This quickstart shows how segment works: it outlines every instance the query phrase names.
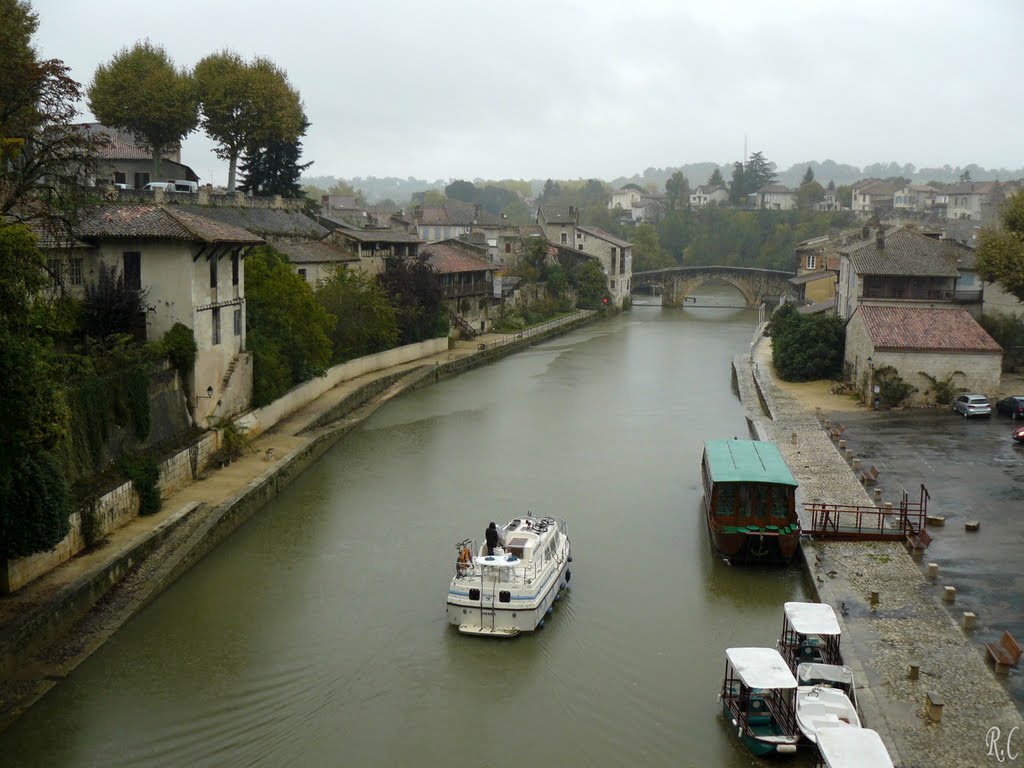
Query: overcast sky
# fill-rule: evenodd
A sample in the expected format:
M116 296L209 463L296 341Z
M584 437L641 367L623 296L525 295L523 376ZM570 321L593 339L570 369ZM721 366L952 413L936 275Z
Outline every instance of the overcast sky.
M741 157L744 143L784 168L796 162L831 159L860 166L879 161L1017 168L1024 164L1019 76L1024 72L1024 1L885 0L730 2L723 0L516 0L499 3L457 1L381 0L272 0L32 0L41 22L36 44L43 56L63 59L85 86L98 66L124 46L145 38L164 46L177 64L191 67L206 54L228 47L248 57L265 54L283 67L302 96L312 126L304 142L304 159L316 161L309 173L318 175L447 178L610 178L688 162L731 162ZM198 132L185 141L183 158L206 182L225 183L227 167L213 156L211 142Z

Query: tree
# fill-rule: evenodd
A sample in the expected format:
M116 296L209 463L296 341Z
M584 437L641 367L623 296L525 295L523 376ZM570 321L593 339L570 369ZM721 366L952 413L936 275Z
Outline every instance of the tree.
M259 57L247 64L237 53L228 50L205 57L195 66L194 76L202 114L201 123L204 130L219 146L215 151L217 156L229 162L228 191L234 190L237 161L247 147L266 146L275 141L296 142L301 135L305 118L299 95L289 84L286 73L268 59Z
M115 334L132 334L138 330L141 323L144 329L146 309L149 289L137 290L126 287L124 273L115 266L110 268L101 260L96 281L86 284L82 310L82 325L87 335L95 339L100 339Z
M77 104L81 96L79 84L68 76L68 68L59 60L39 60L30 41L38 26L38 17L24 0L0 0L0 112L0 223L6 219L28 222L45 231L56 241L66 240L76 205L92 172L97 143L95 138L76 128Z
M177 69L163 47L154 45L147 40L117 53L111 61L98 67L88 91L88 106L98 120L108 126L126 130L151 150L153 159L153 177L159 179L163 154L178 146L183 138L195 129L198 121L198 107L192 78L186 69Z
M478 190L473 183L462 180L456 180L445 186L444 193L447 198L469 203L477 203Z
M959 176L959 182L963 183L967 183L971 182L971 175L969 169L965 169Z
M815 178L814 173L810 165L808 165L804 175L803 176L801 182L801 186L804 186L813 182L814 182Z
M633 244L633 271L637 272L663 268L672 266L672 258L662 251L658 238L657 230L650 224L645 223L638 225L630 237Z
M427 255L423 253L414 258L398 258L388 259L383 273L379 275L378 279L395 307L398 321L399 343L403 345L448 335L449 327L449 317L445 307L437 273L429 263Z
M848 185L839 185L835 191L838 200L842 208L849 209L852 205L852 187Z
M688 178L680 171L676 171L672 175L666 182L665 187L666 194L670 201L670 206L671 210L675 210L679 208L685 209L689 207L689 198L690 192Z
M733 168L731 182L729 187L730 195L730 201L735 205L745 205L749 188L749 181L744 166L742 162L736 162Z
M812 207L817 203L824 199L825 191L823 187L817 181L813 181L801 184L797 192L797 202L799 207L807 209Z
M726 183L721 173L719 168L716 167L708 180L708 185L712 187L720 187L724 189L726 187Z
M801 315L793 305L787 304L776 312L770 321L768 331L772 340L773 361L781 379L788 381L804 381L835 378L841 375L844 349L845 325L843 319L831 314L813 315Z
M570 283L577 289L577 303L579 308L599 309L604 306L603 301L607 296L607 277L599 263L595 260L589 259L578 264L570 275Z
M262 246L253 250L246 260L245 279L247 342L254 355L254 406L264 405L278 398L296 384L320 374L328 367L331 357L331 343L329 335L335 324L334 318L318 303L309 285L290 266L284 256L269 246Z
M976 252L977 273L985 280L999 283L1005 290L1024 302L1024 194L1018 192L1004 202L1000 215L1001 229L986 228L982 230Z
M338 267L331 276L316 289L316 299L326 312L334 318L334 325L330 332L333 349L332 362L339 363L395 347L398 342L398 324L395 310L382 286L378 281L364 277L361 273Z
M836 187L834 181L830 179L826 189L827 189L828 193L833 194L835 193L836 189Z
M248 148L239 168L244 177L238 189L251 194L267 196L280 195L285 198L300 198L306 196L301 184L302 173L313 165L312 161L302 164L298 162L302 154L301 139L311 124L303 115L301 130L295 140L272 139L263 144Z
M751 192L757 191L766 185L776 182L776 174L771 165L764 157L762 152L758 151L751 154L745 169L744 174L747 180L747 189Z
M40 293L47 284L43 255L36 245L36 239L26 226L0 223L0 383L3 387L3 407L0 411L0 559L19 557L52 548L69 530L70 499L64 469L55 455L67 432L67 407L62 388L52 385L58 374L52 358L52 342L47 336L46 308L40 303Z

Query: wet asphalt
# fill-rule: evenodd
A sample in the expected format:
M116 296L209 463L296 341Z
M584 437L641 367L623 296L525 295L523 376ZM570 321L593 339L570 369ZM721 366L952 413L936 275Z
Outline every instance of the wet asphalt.
M929 493L928 514L945 517L943 527L928 526L933 540L921 563L922 569L931 561L940 566L939 583L957 587L956 603L949 608L958 623L964 610L978 614L974 638L981 652L985 642L998 639L1006 629L1024 644L1024 444L1014 443L1009 433L1021 423L1004 416L965 418L946 409L831 414L831 420L845 424L847 445L868 469L873 463L879 470L877 487L881 488L883 500L897 505L904 489L915 502L924 483ZM1024 675L1018 666L1005 681L1012 696L1024 702ZM965 522L980 521L979 531L966 531Z

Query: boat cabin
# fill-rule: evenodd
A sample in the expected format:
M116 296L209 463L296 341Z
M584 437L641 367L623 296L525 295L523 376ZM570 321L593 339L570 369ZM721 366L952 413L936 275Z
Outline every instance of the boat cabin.
M831 665L843 665L840 649L840 640L841 630L835 613L831 605L820 603L796 602L785 602L784 607L784 620L779 642L779 647L791 670L796 671L799 664L812 663Z
M782 656L773 648L727 648L725 674L720 695L725 715L737 729L738 735L754 755L795 752L800 738L795 716L795 695L798 683Z
M859 728L843 728L823 731L819 734L817 743L821 758L817 765L825 768L893 768L893 762L879 734L871 729Z
M774 561L789 562L797 550L800 528L795 503L795 492L798 485L777 448L767 441L733 440L706 441L702 461L705 512L712 540L718 550L732 561Z

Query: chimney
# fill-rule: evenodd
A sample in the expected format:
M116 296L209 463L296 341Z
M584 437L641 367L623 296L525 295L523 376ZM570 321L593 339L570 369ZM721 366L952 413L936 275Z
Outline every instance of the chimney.
M884 230L880 227L877 231L876 236L876 246L878 250L884 250L885 246L885 234Z

